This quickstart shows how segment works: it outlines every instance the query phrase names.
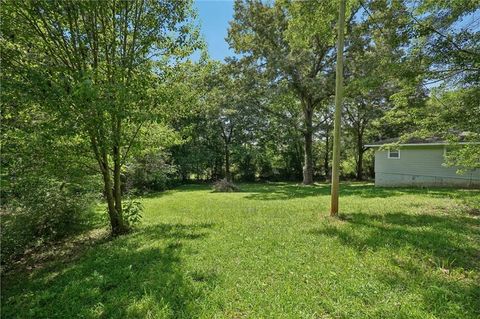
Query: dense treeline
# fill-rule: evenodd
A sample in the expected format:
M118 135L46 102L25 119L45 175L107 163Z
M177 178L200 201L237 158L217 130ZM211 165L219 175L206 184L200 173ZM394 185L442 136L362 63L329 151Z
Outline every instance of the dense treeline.
M337 1L237 1L227 40L237 55L222 62L210 60L204 50L190 1L135 0L126 2L104 1L5 1L1 7L2 186L2 263L22 253L27 247L71 233L87 222L97 200L105 198L112 234L126 233L138 218L139 207L127 197L150 191L160 191L180 183L195 181L301 181L305 184L328 180L331 168ZM342 121L341 173L344 179L368 179L373 177L372 153L364 146L370 141L383 138L436 135L454 141L459 132L467 132L466 140L478 141L480 132L479 79L480 35L474 13L479 13L474 1L370 1L348 1L345 55L345 98ZM479 167L480 150L477 144L449 154L449 162L466 168ZM196 49L204 52L197 62L189 58Z

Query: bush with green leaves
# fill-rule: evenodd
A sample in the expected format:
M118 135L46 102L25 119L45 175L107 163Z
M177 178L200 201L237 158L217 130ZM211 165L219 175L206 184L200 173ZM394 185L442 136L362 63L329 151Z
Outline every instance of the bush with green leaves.
M126 168L125 179L126 191L132 193L138 193L140 194L152 191L162 191L170 187L173 183L175 179L176 167L170 163L168 153L160 152L141 155L135 158Z
M78 184L69 184L53 179L30 179L29 184L16 187L16 196L9 199L2 207L1 226L2 230L1 235L2 246L0 259L2 265L19 257L28 249L39 245L47 241L57 240L82 229L92 221L93 207L99 195L91 192L89 188Z
M239 157L238 169L240 174L240 178L242 181L249 182L254 182L256 178L256 166L254 161L254 157L248 152L242 152L240 156Z
M129 199L123 202L123 212L125 221L128 223L128 226L132 227L138 224L142 218L143 206L140 201Z

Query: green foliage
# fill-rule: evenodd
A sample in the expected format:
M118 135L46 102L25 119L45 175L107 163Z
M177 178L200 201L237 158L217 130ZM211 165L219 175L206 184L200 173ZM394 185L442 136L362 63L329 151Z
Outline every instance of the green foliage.
M63 129L61 136L67 139L77 138L85 142L89 153L84 148L81 155L87 154L96 164L104 182L104 193L108 204L112 233L121 234L129 231L122 219L121 192L121 173L132 149L144 131L142 127L148 123L158 123L169 118L165 115L174 112L169 108L177 90L168 86L169 71L177 61L190 55L199 46L197 28L191 19L192 13L190 1L173 2L150 0L121 1L28 1L20 3L9 1L3 2L1 27L2 35L2 68L19 88L10 90L6 104L15 105L18 98L24 100L55 118L57 126Z
M88 185L68 184L48 177L37 179L31 177L25 182L29 185L16 185L15 190L16 196L7 198L7 204L3 203L1 225L2 230L1 235L2 248L0 263L9 267L9 263L19 257L28 249L40 246L46 242L60 239L83 229L92 222L92 211L97 198Z
M445 157L446 161L445 160L446 165L450 166L454 166L458 168L457 172L461 174L475 169L480 169L480 144L460 145L455 145L455 142L453 142L453 146L448 147L447 153Z
M256 178L256 166L254 162L254 158L252 154L251 153L247 151L243 152L242 153L240 149L239 155L240 159L239 158L238 170L240 174L240 180L244 181L245 182L254 182Z
M452 145L452 150L447 158L447 164L457 166L462 171L478 168L480 160L480 152L477 145L473 144L465 147L455 147L459 141L478 143L480 139L478 134L480 127L479 116L479 78L478 58L480 51L479 41L480 33L471 23L465 23L471 16L473 21L478 8L478 3L465 1L422 1L407 9L412 38L410 50L405 50L405 65L397 67L397 77L400 90L390 97L396 106L386 117L387 122L401 128L396 135L427 137L438 136Z
M242 185L242 192L231 180L255 181L294 180L329 177L331 162L332 100L334 83L337 0L289 1L236 0L227 40L239 56L222 63L208 60L205 51L198 63L188 60L193 51L202 47L191 1L141 0L119 1L112 0L94 1L54 0L20 1L5 0L0 7L1 133L2 164L0 170L2 268L24 256L24 262L53 241L68 240L94 220L91 214L101 191L106 198L112 233L121 235L137 224L137 234L94 246L74 261L61 260L47 269L11 275L2 286L2 317L147 317L172 318L223 317L478 318L479 283L478 191L439 189L381 189L363 184L342 185L342 219L318 222L318 214L327 211L330 188L325 184L303 187L294 184ZM480 33L462 20L478 12L478 1L347 1L347 21L342 178L373 177L373 154L365 150L365 142L383 137L438 136L449 142L445 164L458 167L459 173L480 168L480 100L479 79ZM188 186L155 197L133 200L121 196L169 189L176 181L189 179L217 181L212 188Z
M124 212L124 217L129 226L132 227L140 223L142 216L143 210L143 206L141 202L137 200L129 199L127 199L123 205L124 209L123 214Z
M99 197L101 184L91 157L83 155L88 151L88 144L81 136L75 135L65 136L66 128L60 124L56 115L45 111L30 100L24 98L21 87L15 87L11 82L2 80L2 114L0 130L1 134L2 164L0 170L1 212L2 231L1 235L2 247L0 263L7 268L27 251L37 249L48 242L54 241L68 237L92 222L92 209ZM2 78L6 75L2 71ZM16 96L19 100L12 98Z
M458 167L459 172L463 172L474 169L480 168L480 119L478 115L480 112L480 105L478 102L480 98L480 90L475 87L469 87L467 88L444 92L443 90L432 92L432 96L425 108L418 110L414 113L414 119L418 129L410 134L424 137L435 136L442 138L450 144L446 158L446 164ZM467 145L461 145L458 143L472 143Z
M333 1L300 1L296 2L282 1L271 3L259 1L236 1L234 19L231 23L228 35L228 41L235 51L242 54L241 63L253 72L267 90L271 90L280 95L293 97L294 103L288 106L296 110L297 116L292 118L288 108L278 110L269 103L260 104L263 110L274 114L294 127L304 139L304 148L303 182L310 185L313 181L313 135L316 127L324 112L326 101L333 95L334 87L334 38L335 30L331 27L336 21L336 10Z
M154 153L146 154L142 156L138 156L132 159L131 163L126 165L125 176L126 191L133 193L140 194L151 191L162 191L172 186L173 181L176 179L176 167L170 163L169 155L161 151Z

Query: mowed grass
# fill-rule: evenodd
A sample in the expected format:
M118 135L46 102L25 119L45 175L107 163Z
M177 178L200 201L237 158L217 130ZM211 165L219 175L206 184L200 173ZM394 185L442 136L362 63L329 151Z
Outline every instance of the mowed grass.
M341 190L341 219L328 218L329 185L306 187L293 184L240 184L241 193L215 193L207 186L188 186L142 199L145 209L143 220L136 233L111 240L104 240L81 252L72 260L58 260L37 270L10 274L2 282L2 318L456 318L478 318L480 314L480 218L459 205L459 199L480 196L479 190L425 189L381 189L369 184L343 184Z

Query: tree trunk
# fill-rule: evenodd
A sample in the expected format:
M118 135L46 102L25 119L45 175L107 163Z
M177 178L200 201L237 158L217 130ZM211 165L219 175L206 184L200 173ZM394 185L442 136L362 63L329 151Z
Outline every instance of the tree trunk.
M356 160L357 164L356 171L357 169L356 175L358 181L364 180L363 179L363 155L365 151L363 147L363 129L359 126L357 133L357 158Z
M128 226L125 222L123 218L122 196L121 187L121 164L120 143L120 139L121 125L120 120L117 119L114 128L115 136L113 150L113 160L114 164L113 173L113 195L114 199L116 220L115 227L112 226L112 235L120 235L128 232Z
M313 150L312 152L313 144L313 127L312 125L313 109L308 106L304 112L305 119L305 128L304 137L305 141L304 146L304 156L303 179L303 185L309 185L313 184Z
M213 165L212 176L212 181L216 181L217 180L221 177L222 165L222 160L217 158L214 161Z
M361 135L358 136L357 145L357 152L358 150L357 158L356 177L357 180L359 181L363 180L363 157L364 153L362 137Z
M123 218L122 196L121 191L121 174L120 159L115 160L114 167L114 181L113 190L114 204L116 220L115 227L112 223L112 235L120 235L128 232L128 227Z
M108 164L108 156L105 148L99 147L96 137L92 134L91 137L91 145L99 166L103 178L104 186L104 193L107 203L112 235L119 235L126 232L128 230L123 220L122 215L118 213L117 207L121 209L121 191L120 168L120 161L115 161L116 164L114 170L114 185L112 185L112 178L110 168ZM120 205L117 206L118 201L120 201Z
M327 131L325 143L325 148L324 165L325 175L325 179L328 180L330 175L329 160L329 149L330 145L329 140L329 135L328 131Z
M312 144L313 146L312 132L306 132L304 138L305 136L304 155L303 180L303 184L305 185L309 185L313 184L313 161Z
M102 174L104 182L104 192L107 203L112 235L116 236L125 233L126 229L122 219L118 212L116 208L116 200L113 189L112 185L111 176L109 170L109 168L104 166L102 169Z
M363 180L363 150L359 151L357 162L357 174L356 179L359 181Z
M228 182L231 182L230 163L230 157L228 145L229 144L225 143L225 177Z

